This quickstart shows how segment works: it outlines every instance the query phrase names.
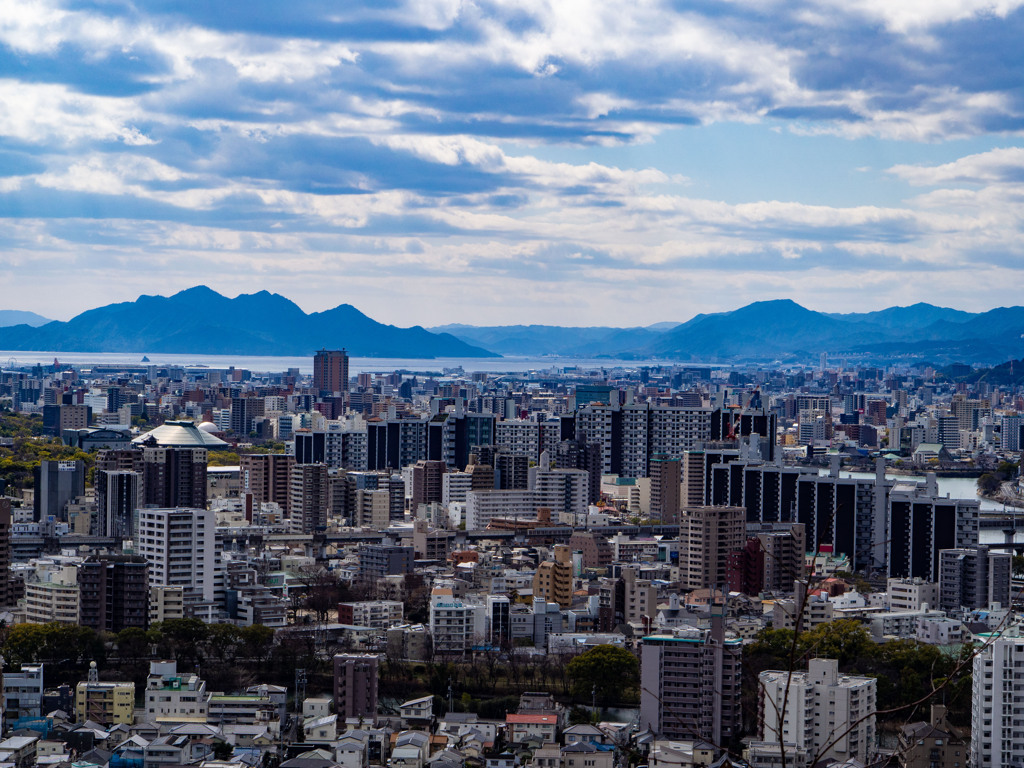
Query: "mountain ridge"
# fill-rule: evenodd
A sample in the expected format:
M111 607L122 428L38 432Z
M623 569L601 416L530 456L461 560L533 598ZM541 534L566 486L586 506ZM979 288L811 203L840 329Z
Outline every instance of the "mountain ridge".
M439 357L499 357L494 353L446 334L433 334L418 326L405 329L379 323L346 303L329 311L307 314L287 297L265 291L228 298L207 287L195 286L167 297L144 295L131 302L121 302L84 311L67 322L52 321L35 328L25 324L0 328L0 349L16 351L31 350L98 352L222 354L259 355L311 355L319 348L346 348L351 356L431 359ZM272 324L252 322L272 317Z

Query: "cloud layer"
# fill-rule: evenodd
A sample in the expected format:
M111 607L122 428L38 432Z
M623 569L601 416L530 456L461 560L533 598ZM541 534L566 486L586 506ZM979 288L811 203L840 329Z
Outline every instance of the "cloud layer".
M725 309L755 299L786 295L818 308L855 309L924 300L976 309L1019 300L1024 149L1021 145L1024 12L1019 1L748 0L687 3L645 0L630 4L566 0L376 0L370 3L252 2L243 7L213 3L0 1L0 267L13 278L5 303L59 317L110 300L205 283L225 292L267 288L287 294L310 311L349 301L384 321L399 323L500 322L642 323ZM709 163L677 161L690 140L739 124L795 142L828 136L836 145L835 167L864 175L853 205L826 204L820 190L750 199L743 184L770 168L783 188L785 172L755 159L742 168L722 164L729 196L705 196ZM853 158L874 145L895 161L854 171ZM823 177L822 189L846 182Z

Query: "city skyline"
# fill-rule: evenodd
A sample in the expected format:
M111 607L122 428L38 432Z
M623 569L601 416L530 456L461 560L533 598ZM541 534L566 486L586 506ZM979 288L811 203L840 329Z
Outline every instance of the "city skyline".
M249 4L243 14L159 4L15 3L0 23L0 95L13 108L0 122L0 212L5 217L1 266L10 277L4 306L64 320L92 306L204 284L229 295L266 289L288 296L310 313L350 302L368 315L399 325L460 323L640 326L782 297L819 311L865 311L920 301L972 311L1019 303L1021 258L1019 199L1024 156L1020 135L1024 110L1017 88L1024 12L1019 1L900 4L827 2L615 5L436 1L402 4Z

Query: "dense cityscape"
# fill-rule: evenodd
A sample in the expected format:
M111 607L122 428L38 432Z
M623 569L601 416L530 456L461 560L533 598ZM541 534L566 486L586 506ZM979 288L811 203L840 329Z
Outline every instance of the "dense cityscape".
M989 371L956 364L944 368L852 366L823 354L815 366L772 367L614 364L595 369L557 366L509 374L430 369L351 374L344 349L317 352L309 373L156 364L6 365L0 372L0 570L4 611L2 764L154 768L165 765L257 765L308 768L388 766L591 768L722 766L1001 766L1024 758L1024 739L1014 705L1024 645L1014 608L1024 577L1014 553L1024 388ZM948 481L970 493L942 492Z

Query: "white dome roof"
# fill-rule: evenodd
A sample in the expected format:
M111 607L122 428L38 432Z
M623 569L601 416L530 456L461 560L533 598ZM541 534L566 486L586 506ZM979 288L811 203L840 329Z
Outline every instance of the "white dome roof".
M214 433L219 431L217 427L213 422L205 421L198 424L198 429L208 433Z

